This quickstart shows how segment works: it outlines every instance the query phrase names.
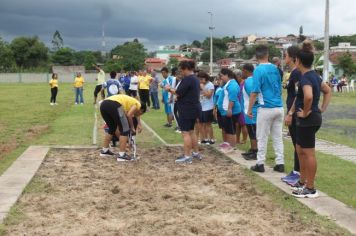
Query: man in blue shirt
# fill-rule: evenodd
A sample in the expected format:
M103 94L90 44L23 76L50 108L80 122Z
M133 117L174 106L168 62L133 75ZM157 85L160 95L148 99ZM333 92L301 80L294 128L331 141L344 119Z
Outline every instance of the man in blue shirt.
M253 76L253 88L251 93L247 115L251 118L253 117L252 109L258 96L258 102L260 105L257 112L257 128L256 132L258 144L257 162L256 165L251 167L251 170L258 172L265 172L264 165L266 157L268 138L270 133L273 141L273 147L276 154L274 171L280 172L284 172L284 150L282 133L283 121L283 109L281 79L280 74L276 66L268 62L268 47L261 45L256 48L256 58L259 64L254 71Z
M110 96L119 94L122 89L121 83L116 79L117 72L113 71L111 72L110 73L110 79L103 83L102 88L102 90L101 92L103 100L105 97L104 89L105 90L106 88L107 92L107 97L111 97Z
M170 85L169 81L170 79L169 75L169 71L167 67L165 67L161 69L162 77L163 75L163 80L160 85L160 86L162 89L162 102L164 105L165 112L167 116L167 123L163 126L168 127L172 127L173 117L173 112L171 108L171 106L169 102L169 93L165 88L165 86Z

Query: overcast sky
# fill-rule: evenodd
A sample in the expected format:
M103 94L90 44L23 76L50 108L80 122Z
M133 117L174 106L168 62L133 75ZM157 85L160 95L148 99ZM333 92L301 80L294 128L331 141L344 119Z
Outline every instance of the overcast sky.
M64 40L65 46L71 47L78 50L87 49L97 50L101 48L101 26L104 21L107 44L107 50L118 44L137 37L150 50L156 49L159 45L188 43L195 39L202 40L208 35L209 16L207 12L212 10L214 17L215 35L219 36L230 35L242 36L249 34L256 34L260 36L268 36L285 35L291 33L298 34L299 25L303 25L305 35L323 35L325 0L182 0L53 0L0 0L0 36L8 41L17 36L25 36L37 35L49 46L54 31L59 30ZM356 0L330 0L331 7L330 14L331 20L330 34L349 34L356 33Z

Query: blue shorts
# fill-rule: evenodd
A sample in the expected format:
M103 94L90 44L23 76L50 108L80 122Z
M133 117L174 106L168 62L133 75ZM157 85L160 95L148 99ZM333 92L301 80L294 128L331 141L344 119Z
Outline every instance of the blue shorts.
M165 112L167 115L172 114L171 104L167 103L164 103Z

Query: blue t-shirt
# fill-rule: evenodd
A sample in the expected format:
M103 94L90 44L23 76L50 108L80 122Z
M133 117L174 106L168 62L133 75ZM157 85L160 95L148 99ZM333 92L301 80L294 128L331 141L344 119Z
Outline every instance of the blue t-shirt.
M254 78L250 77L245 80L243 93L244 107L245 120L246 124L256 124L257 116L257 110L260 105L259 105L258 101L256 101L252 108L253 119L252 117L251 119L248 115L247 117L247 112L249 104L249 98L254 86L253 85L253 79Z
M235 79L232 79L226 83L223 89L222 95L219 98L220 105L222 105L222 109L219 109L220 112L222 116L226 116L227 114L229 102L233 102L234 104L232 108L232 114L235 115L241 113L241 105L238 98L239 97L240 89L238 84Z
M296 111L299 111L299 109L303 109L304 111L304 96L303 87L308 85L312 87L313 98L311 110L314 112L320 112L319 108L319 104L321 87L322 80L318 74L313 70L306 72L301 78L299 83L297 96L296 103Z
M201 95L200 98L201 105L202 107L202 111L208 111L213 109L214 107L214 99L212 95L210 98L204 97L206 96ZM209 82L205 84L203 91L206 92L210 91L214 91L214 86L209 80Z
M264 108L270 108L283 107L282 97L281 80L280 74L276 66L272 64L268 63L266 64L262 64L258 65L254 71L253 76L253 88L252 93L259 93L258 98L259 104Z
M164 79L161 83L161 87L163 87L162 92L162 97L163 103L166 103L164 104L168 103L169 97L169 92L164 89L164 88L169 82L168 83L168 78Z
M123 83L122 84L125 91L129 90L131 77L128 75L126 75L123 79Z
M214 105L218 107L218 102L219 98L223 92L223 87L218 87L215 92L213 97Z
M119 94L120 90L122 90L122 89L121 85L119 81L115 79L110 79L103 83L103 88L106 88L107 92L107 97L111 97L110 96Z
M291 108L295 99L297 92L297 87L299 82L302 75L300 71L296 69L294 69L291 73L289 78L288 83L286 87L287 91L287 98L286 103L287 107L287 111L289 111Z

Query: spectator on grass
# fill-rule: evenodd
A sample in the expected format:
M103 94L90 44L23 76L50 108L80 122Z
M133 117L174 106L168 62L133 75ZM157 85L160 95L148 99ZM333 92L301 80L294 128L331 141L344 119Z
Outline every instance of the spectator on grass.
M245 120L245 116L243 112L242 112L241 112L238 117L236 125L236 143L239 144L245 144L247 139L248 133ZM239 103L241 104L241 110L243 111L244 109L244 104L243 91L245 80L243 79L241 70L238 70L234 71L235 76L235 80L238 82L240 90L240 92L238 96ZM242 135L242 142L241 139L241 133Z
M285 118L285 124L288 128L292 141L294 148L294 167L290 174L282 178L282 182L283 181L291 185L293 185L297 183L300 177L300 167L298 155L296 149L296 120L295 105L295 101L297 94L297 89L300 79L303 76L296 66L297 56L299 52L299 48L296 46L292 46L287 49L285 61L292 70L290 77L286 85L287 93L286 106L287 110L287 114Z
M109 150L109 145L114 134L119 140L119 154L116 161L127 161L132 160L132 157L126 153L126 149L128 140L128 135L131 133L141 132L142 128L140 120L140 116L146 112L146 106L142 104L136 99L126 95L120 94L109 97L102 102L100 106L100 111L103 118L109 128L109 130L104 139L103 143L103 147L100 152L100 156L107 156L112 157L116 155ZM137 130L135 127L135 117L137 122Z
M171 86L170 80L172 79L169 75L169 71L167 67L165 67L161 69L162 77L163 75L163 80L160 85L163 89L162 90L162 103L164 104L164 108L167 118L167 123L163 126L168 127L172 127L173 117L173 111L171 106L169 102L169 92L166 88L167 85Z
M281 61L279 57L273 57L272 59L272 63L276 66L280 74L281 80L282 83L283 75L284 74L282 69L281 68Z
M339 82L337 86L337 91L339 92L343 92L343 87L346 86L347 86L348 81L346 76L344 73L343 75Z
M51 92L50 105L58 105L56 101L56 99L58 91L58 77L57 73L53 73L52 75L52 79L49 82L49 84L51 88Z
M148 74L146 70L142 72L141 76L139 76L139 93L140 99L142 104L145 104L149 109L150 105L149 88L152 81L152 77Z
M75 97L75 103L76 105L80 103L82 105L84 104L83 93L84 79L79 71L78 73L77 71L75 81L74 80Z
M257 98L260 105L257 114L257 131L256 129L258 147L257 160L256 165L251 167L251 170L258 172L265 172L264 165L266 158L268 139L269 135L271 134L273 142L273 146L276 156L274 170L275 171L284 173L284 150L282 133L283 123L283 105L282 98L281 77L277 67L269 62L268 59L269 54L267 46L261 45L256 47L256 58L259 64L254 71L253 76L253 89L250 95L249 107L247 115L251 118L253 118L253 114L252 110Z
M194 74L195 63L191 61L182 61L179 65L181 72L183 77L177 89L173 89L168 83L165 88L171 93L177 96L177 109L179 116L178 123L181 130L184 143L184 155L177 158L175 162L179 164L188 163L192 163L193 158L196 159L201 160L201 156L199 152L197 138L194 132L194 128L196 121L200 115L201 111L201 105L199 100L200 92L200 83L198 79Z
M250 140L250 149L248 152L242 153L242 156L247 160L257 160L257 150L258 152L257 144L256 129L257 111L259 107L258 101L254 103L252 107L252 114L253 114L252 118L248 116L247 117L247 113L249 105L250 95L252 91L254 86L253 81L253 76L254 66L251 64L245 64L242 69L243 76L241 77L245 80L243 89L242 93L243 93L244 108L243 113L245 117L246 126L248 131L248 133Z
M97 82L97 84L94 91L94 103L92 104L96 104L98 94L102 91L102 86L105 81L105 73L101 68L100 66L93 64L93 66L97 71L98 72L96 80ZM105 95L104 96L105 98Z
M116 78L117 74L115 71L111 71L110 74L110 79L103 83L101 91L102 99L105 99L105 88L107 91L107 97L108 97L119 94L123 89L121 83Z
M314 61L314 51L312 43L308 41L305 41L298 53L296 63L297 67L302 74L300 80L295 104L297 116L296 141L296 147L298 154L300 165L300 179L294 187L293 196L300 198L314 198L318 197L318 193L315 188L314 183L317 167L317 162L315 154L315 136L322 123L322 113L326 110L331 98L331 91L330 87L326 85L314 70L311 69ZM320 109L319 106L320 96L323 92L323 99L321 107Z
M152 102L152 109L159 110L160 108L160 104L158 96L158 89L160 82L160 81L159 77L155 71L153 71L151 75L152 75L152 81L150 85L150 94Z
M201 88L200 97L200 101L202 108L202 110L201 115L199 119L199 123L200 127L199 127L201 138L201 144L210 145L210 144L214 144L215 142L213 131L212 123L214 119L213 114L214 103L213 99L214 91L214 86L212 82L210 82L210 76L206 73L202 71L201 70L198 74L198 78L200 79L200 90Z
M137 72L131 71L130 74L130 81L129 92L129 96L136 98L137 98L138 92L137 94L138 89L138 85L139 81L138 79Z

